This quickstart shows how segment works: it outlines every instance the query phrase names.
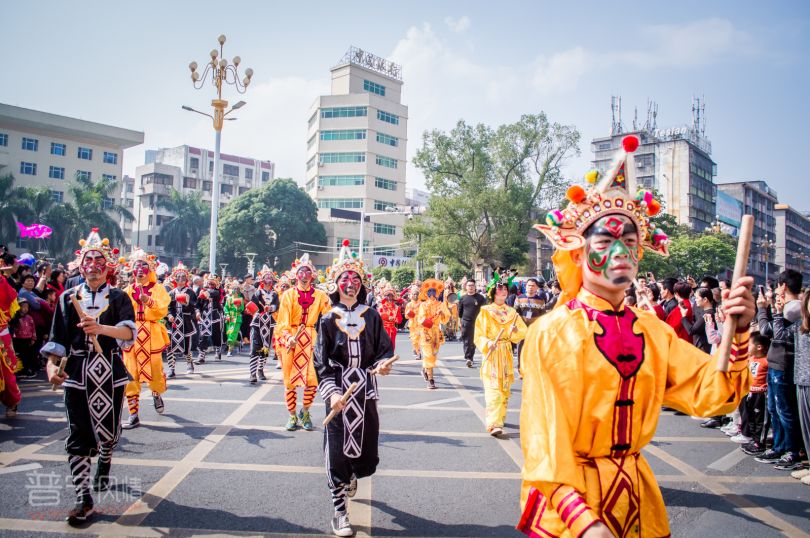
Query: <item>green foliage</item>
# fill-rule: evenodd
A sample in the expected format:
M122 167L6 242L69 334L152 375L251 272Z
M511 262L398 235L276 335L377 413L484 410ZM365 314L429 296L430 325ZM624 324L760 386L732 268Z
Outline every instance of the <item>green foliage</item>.
M707 233L698 234L681 229L674 235L670 236L670 256L666 258L646 251L640 265L640 273L652 272L659 279L670 276L681 277L692 276L696 279L705 275L716 275L728 269L733 269L736 253L736 244L735 239L725 234Z
M192 260L196 260L195 254L200 240L210 228L210 206L202 200L202 193L198 191L184 194L172 188L168 199L163 198L157 203L158 207L168 210L175 215L170 220L162 224L161 235L164 247L168 252L181 259L190 254Z
M322 224L317 221L317 207L311 198L291 179L277 179L259 188L250 190L234 199L220 212L218 226L218 245L217 262L228 263L228 272L234 274L245 273L247 264L245 252L254 252L258 254L255 259L256 266L261 267L263 263L272 266L275 256L279 258L278 268L285 268L290 266L295 257L294 242L298 241L320 245L326 244L326 235ZM204 261L208 256L208 240L200 240L200 250ZM276 237L275 244L272 238L274 232Z
M406 266L400 266L393 270L392 274L391 281L399 290L403 289L411 285L415 279L415 272L413 268Z
M426 214L406 224L405 237L420 240L420 260L425 261L438 255L450 266L469 272L480 262L494 266L516 266L525 261L528 248L527 237L532 221L532 211L537 207L550 208L563 194L568 183L562 178L561 168L567 157L578 153L579 133L572 127L549 123L545 114L523 115L518 122L493 129L482 124L473 126L461 121L448 133L436 130L424 133L423 144L414 157L413 164L423 171L431 195Z
M392 278L392 272L390 268L378 266L373 268L371 272L375 280L379 280L384 279L390 282Z

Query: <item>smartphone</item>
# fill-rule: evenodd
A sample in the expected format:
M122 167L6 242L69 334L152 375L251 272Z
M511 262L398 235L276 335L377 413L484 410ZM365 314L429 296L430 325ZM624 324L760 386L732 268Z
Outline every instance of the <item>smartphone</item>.
M764 296L765 292L765 289L763 285L759 285L759 294L763 296Z

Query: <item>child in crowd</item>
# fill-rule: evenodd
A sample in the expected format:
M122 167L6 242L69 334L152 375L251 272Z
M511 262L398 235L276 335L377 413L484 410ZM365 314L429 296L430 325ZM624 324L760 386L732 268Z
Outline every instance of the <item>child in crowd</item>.
M741 426L739 434L731 438L732 441L742 444L741 450L750 455L757 455L765 452L765 441L762 436L767 404L767 377L768 367L767 356L770 345L770 339L756 332L751 334L749 345L749 363L752 379L749 393L742 401L739 407L741 418Z
M29 313L29 309L30 305L26 299L18 299L19 310L15 315L11 324L12 342L17 357L22 362L23 368L17 375L18 378L34 378L38 369L38 361L34 346L36 339L36 331L34 319Z

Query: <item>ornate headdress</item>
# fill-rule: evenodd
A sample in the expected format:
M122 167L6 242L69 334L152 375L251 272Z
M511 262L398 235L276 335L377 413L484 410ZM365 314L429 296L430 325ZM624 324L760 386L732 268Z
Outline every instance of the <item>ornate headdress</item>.
M360 276L362 285L358 295L358 301L365 302L366 286L370 278L366 271L364 263L358 258L357 253L350 250L350 241L347 239L343 241L337 258L333 259L333 265L326 270L326 281L327 289L334 303L338 298L337 293L337 281L341 275L351 270Z
M87 252L92 251L100 251L106 260L106 264L109 269L114 270L118 268L119 264L119 248L111 248L109 239L99 237L99 228L92 228L87 238L79 240L80 249L75 251L76 257L76 263L80 265L82 260Z
M127 272L132 272L134 269L135 262L146 262L149 268L149 282L156 282L157 278L156 270L158 263L156 255L149 254L139 247L133 250L123 263L124 263L124 267Z
M634 189L633 162L632 153L638 148L639 140L635 135L629 135L622 140L622 148L607 172L600 177L598 171L593 170L586 174L586 181L593 185L586 190L581 185L574 185L569 188L566 195L569 202L565 209L550 211L546 216L546 225L537 224L533 227L543 233L558 250L572 251L581 248L585 245L584 233L589 226L605 215L623 215L631 219L638 231L641 246L665 256L668 256L668 239L664 232L654 227L650 219L660 212L661 206L650 191L640 189L633 199L629 193Z
M295 260L292 265L291 270L294 275L297 271L303 267L309 267L315 277L317 270L311 261L308 253L304 253L300 258Z
M261 280L266 275L264 274L269 274L273 275L275 281L277 278L277 276L268 265L265 264L264 263L262 267L256 274L257 279Z
M180 275L184 275L187 281L189 279L190 275L188 268L184 265L182 261L179 261L177 266L172 269L170 276L171 280L176 284L176 280Z
M419 295L419 299L423 301L427 301L427 293L429 289L434 289L436 292L436 299L443 292L444 288L444 283L440 280L433 278L429 278L424 281L421 286Z

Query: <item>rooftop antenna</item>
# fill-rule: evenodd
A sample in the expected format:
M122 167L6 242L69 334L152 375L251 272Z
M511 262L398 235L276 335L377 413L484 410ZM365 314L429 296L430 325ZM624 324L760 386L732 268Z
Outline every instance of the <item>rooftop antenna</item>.
M692 129L701 136L705 136L705 98L701 97L693 96L692 105Z
M647 131L653 133L657 128L657 122L658 106L656 102L648 99L647 104L647 116L644 128Z
M633 130L634 132L638 131L638 110L637 106L634 106L634 113L633 126Z
M621 120L621 96L611 96L611 111L612 115L611 134L612 135L620 134L624 132Z

